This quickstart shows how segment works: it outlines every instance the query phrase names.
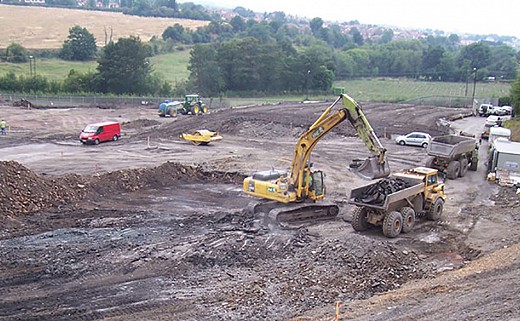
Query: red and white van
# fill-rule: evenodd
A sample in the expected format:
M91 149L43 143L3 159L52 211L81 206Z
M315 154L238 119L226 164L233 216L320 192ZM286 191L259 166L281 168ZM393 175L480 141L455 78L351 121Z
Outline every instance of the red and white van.
M105 141L116 141L120 138L121 134L120 125L118 122L110 122L106 122L96 123L87 125L82 131L80 135L80 142L84 144L98 144Z

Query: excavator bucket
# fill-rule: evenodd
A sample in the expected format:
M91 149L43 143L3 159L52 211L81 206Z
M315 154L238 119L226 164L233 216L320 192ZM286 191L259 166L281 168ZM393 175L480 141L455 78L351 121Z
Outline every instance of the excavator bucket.
M364 160L354 160L350 167L354 173L361 177L365 179L376 179L386 177L390 175L390 170L387 160L381 164L378 157L370 157Z

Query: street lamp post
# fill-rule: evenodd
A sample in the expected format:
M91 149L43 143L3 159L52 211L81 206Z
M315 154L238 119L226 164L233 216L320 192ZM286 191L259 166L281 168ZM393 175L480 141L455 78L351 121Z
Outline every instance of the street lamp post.
M309 86L309 82L310 70L307 70L306 81L306 97L305 99L307 102L308 98Z
M476 89L477 75L478 69L474 67L473 69L474 73L473 85L472 100L471 99L472 106L473 108L474 102Z
M468 91L468 86L469 76L469 72L470 71L466 70L466 76L465 91L465 97L467 97Z
M29 56L30 70L30 75L31 77L36 76L36 59L33 55Z

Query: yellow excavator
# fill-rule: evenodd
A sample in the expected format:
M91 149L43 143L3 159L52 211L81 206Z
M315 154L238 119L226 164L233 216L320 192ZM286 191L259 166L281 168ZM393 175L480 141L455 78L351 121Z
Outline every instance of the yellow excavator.
M316 202L323 199L325 195L324 175L322 171L311 169L310 157L313 150L321 138L346 119L350 122L372 155L363 161L356 160L350 166L355 173L366 179L375 179L389 176L390 170L386 157L386 150L382 145L362 111L361 107L352 97L342 93L300 137L297 143L289 172L271 170L258 172L243 180L243 191L250 195L260 197L260 201L251 203L249 210L256 214L265 213L269 219L268 223L274 221L279 224L321 219L329 219L335 217L339 212L339 208L336 204L329 202ZM340 100L343 107L334 108Z

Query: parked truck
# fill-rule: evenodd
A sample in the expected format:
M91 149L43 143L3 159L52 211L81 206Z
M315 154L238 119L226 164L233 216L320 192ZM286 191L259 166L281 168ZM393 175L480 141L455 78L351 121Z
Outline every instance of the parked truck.
M351 190L349 203L357 206L352 217L351 223L354 230L363 231L372 226L382 226L383 234L389 238L396 238L401 232L407 233L412 230L419 215L431 220L439 220L442 214L445 200L444 189L444 184L438 180L438 170L424 167L418 167L399 173L395 173L390 176L375 183Z
M478 145L475 138L456 135L444 135L442 136L433 137L427 147L427 153L429 156L426 162L425 166L429 168L434 168L445 174L447 178L452 179L465 176L468 169L476 172L478 164Z

